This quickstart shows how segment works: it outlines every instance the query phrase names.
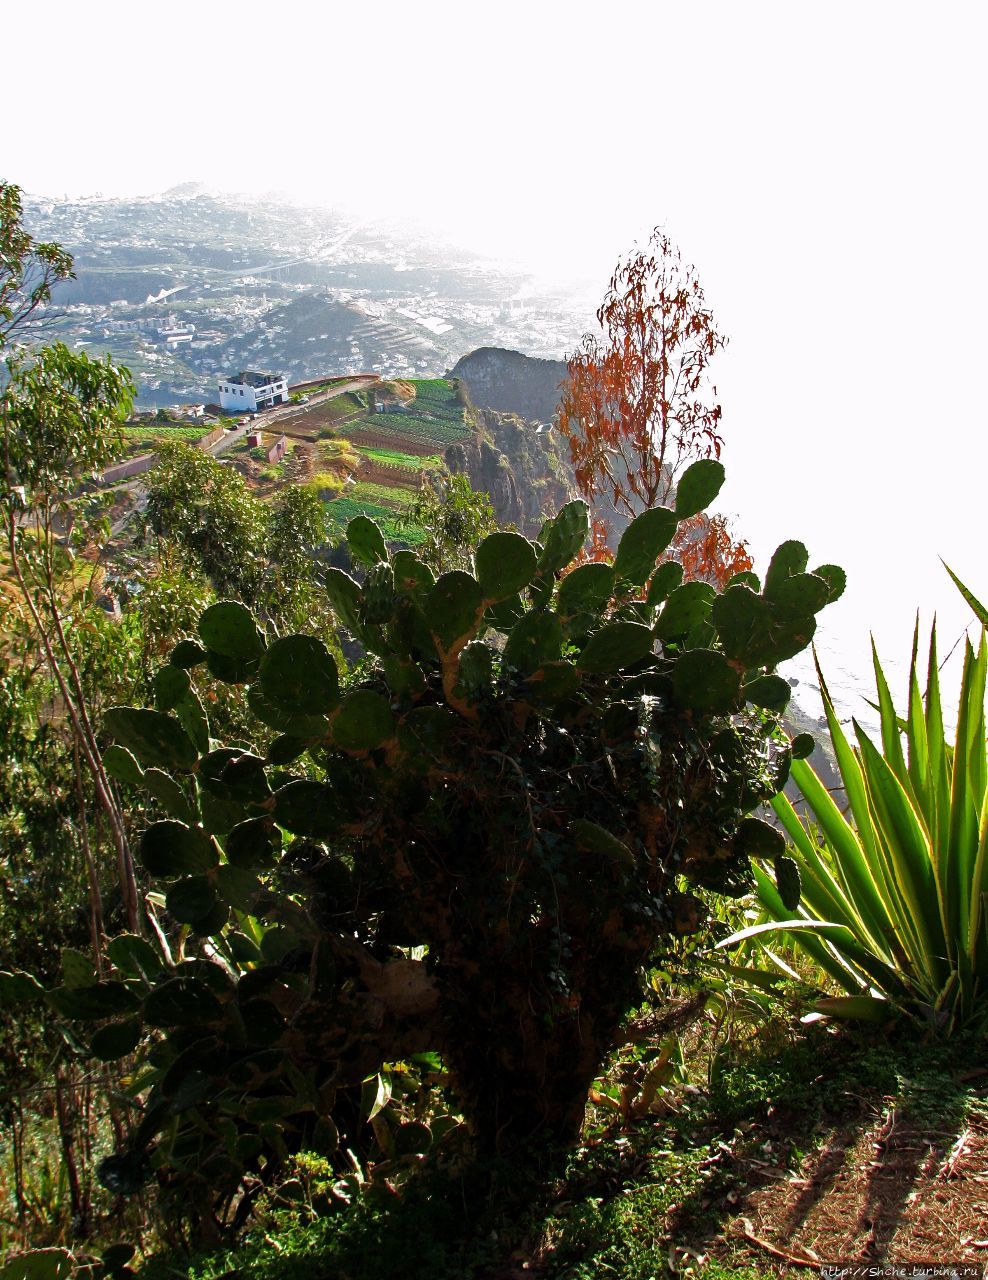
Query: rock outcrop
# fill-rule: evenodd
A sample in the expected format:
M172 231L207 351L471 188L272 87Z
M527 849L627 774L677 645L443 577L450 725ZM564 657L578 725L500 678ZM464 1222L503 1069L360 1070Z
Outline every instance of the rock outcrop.
M562 361L530 357L516 351L494 347L482 347L460 358L448 376L460 379L466 388L474 405L520 416L528 420L548 424L554 420L560 396L560 385L566 376L566 364Z

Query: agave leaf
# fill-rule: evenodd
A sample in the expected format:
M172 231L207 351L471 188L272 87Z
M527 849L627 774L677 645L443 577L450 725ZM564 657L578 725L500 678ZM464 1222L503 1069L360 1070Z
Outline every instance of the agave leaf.
M877 858L862 842L860 825L856 831L851 827L827 790L807 761L793 761L791 776L802 793L834 854L834 862L840 873L844 894L873 942L884 950L889 921L888 905L883 897L881 882L876 880Z
M950 775L950 750L945 738L940 692L935 617L931 630L925 701L925 713L927 740L929 751L931 784L936 812L937 850L945 850L948 846L951 780Z
M866 735L859 733L863 764L875 812L886 839L896 881L901 890L910 920L919 935L923 949L916 958L932 978L946 961L946 923L941 916L943 896L937 877L927 834L907 794L889 764Z
M984 927L985 913L988 906L988 793L986 791L982 807L977 854L974 861L970 899L969 917L967 923L966 954L972 970L983 973L988 960L986 942L988 934Z
M840 725L815 652L814 658L822 696L827 723L838 766L844 785L850 810L855 816L860 843L870 863L877 862L877 841L867 801L867 792L860 764Z
M814 1002L813 1011L827 1017L877 1022L888 1021L892 1011L886 1000L870 996L857 995L838 997L821 997Z
M982 625L988 628L988 610L971 592L961 581L941 557L941 562L960 592L971 608Z
M919 619L917 615L913 638L909 679L909 705L907 723L908 769L913 794L917 802L917 811L923 819L934 849L937 841L937 816L933 783L930 767L930 756L926 722L917 673Z
M907 786L906 780L908 775L902 750L901 739L902 723L895 711L887 681L879 659L873 636L871 642L872 657L878 694L882 743L884 757L903 786Z
M824 861L785 794L780 792L770 802L784 829L798 854L803 885L802 899L816 917L834 920L860 932L867 932L858 912Z
M974 655L970 643L966 642L956 734L950 777L949 825L946 846L945 890L948 918L958 921L969 918L970 869L978 842L978 813L969 783L967 743L970 737L973 708L970 700L977 684Z

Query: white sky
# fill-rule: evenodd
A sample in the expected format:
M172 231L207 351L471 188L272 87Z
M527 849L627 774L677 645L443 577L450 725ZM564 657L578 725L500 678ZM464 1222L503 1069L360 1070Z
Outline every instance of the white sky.
M863 667L870 627L884 649L900 655L915 607L941 613L946 647L967 618L936 558L942 554L982 598L988 595L984 526L988 266L985 163L988 9L983 4L687 2L508 0L484 6L435 0L355 5L172 0L168 5L40 0L4 14L6 128L0 146L0 175L40 194L153 192L190 178L233 191L283 188L321 202L416 217L482 250L603 282L617 257L661 222L695 265L730 346L720 360L730 507L761 560L783 536L803 537L814 559L843 562L852 580L847 601L823 616L836 646Z

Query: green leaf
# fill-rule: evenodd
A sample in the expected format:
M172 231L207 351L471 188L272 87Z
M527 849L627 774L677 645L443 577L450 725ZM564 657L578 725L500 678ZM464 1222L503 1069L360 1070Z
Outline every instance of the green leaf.
M259 665L259 679L265 699L289 712L311 716L327 713L337 706L340 694L338 670L334 659L323 642L315 637L304 635L290 635L272 642Z
M143 780L145 787L171 816L191 825L196 821L194 810L179 783L168 774L161 770L152 768L145 772Z
M777 615L785 620L807 617L819 611L830 601L830 588L827 582L813 574L799 573L791 576L776 586L771 599Z
M735 843L737 851L742 857L775 858L784 855L786 848L786 839L782 831L761 819L751 816L746 816L739 825Z
M463 571L456 570L440 576L429 593L425 608L429 626L441 650L446 653L460 649L472 635L483 613L483 593L477 580Z
M334 789L322 783L309 780L295 780L275 792L274 820L281 826L297 835L331 839L339 835L340 828L349 818L349 812Z
M520 591L530 583L536 572L536 552L532 543L519 534L511 532L494 532L484 539L477 550L475 560L476 572L484 597L488 602L499 601Z
M190 638L184 638L177 643L171 652L170 661L174 667L185 669L189 669L199 665L206 661L207 651L194 640Z
M76 1261L71 1253L66 1249L58 1247L32 1249L28 1252L9 1257L0 1267L0 1280L70 1280L73 1275L77 1274Z
M654 640L651 628L638 623L618 621L606 624L590 636L576 662L577 669L590 673L604 673L616 671L635 665L652 652Z
M218 900L214 889L208 877L201 875L183 878L176 881L167 889L166 906L170 914L181 923L195 925L208 919L214 911Z
M779 546L773 556L765 579L764 596L768 599L774 598L778 590L789 577L805 572L808 561L808 553L801 541L789 540Z
M394 717L387 698L371 689L357 689L345 697L332 719L332 733L334 745L345 751L365 751L377 748L393 737L395 732Z
M139 785L143 778L143 770L132 753L120 744L113 743L103 752L103 762L106 772L117 781L123 783L131 785Z
M64 986L46 992L46 999L57 1014L69 1020L87 1021L113 1017L133 1012L139 1007L139 1000L132 991L121 983L110 981L84 987L72 988Z
M1 971L0 976L0 1010L9 1010L18 1005L29 1003L44 997L44 987L31 975L22 971Z
M177 718L198 751L203 754L209 750L209 728L206 712L198 695L193 688L175 710Z
M487 644L481 641L474 641L465 646L460 653L458 663L458 683L469 692L475 693L491 689L493 682L493 674L494 650Z
M973 594L946 563L941 558L941 562L954 583L982 626L988 627L988 610Z
M410 551L406 549L400 549L392 556L392 566L396 591L423 600L435 582L435 576L430 568Z
M677 515L662 506L644 512L633 520L625 530L620 540L614 564L614 573L617 578L636 585L643 585L655 567L657 559L667 547L674 536L677 524Z
M504 650L504 659L507 664L526 675L535 671L546 663L560 657L563 641L563 631L558 619L552 613L533 611L526 614L509 633Z
M752 704L773 712L780 713L784 711L791 699L791 687L788 681L779 675L772 674L759 677L744 685L743 692L745 699Z
M556 517L547 523L540 538L543 549L537 563L539 575L550 578L569 564L581 549L589 533L589 507L581 500L574 500L564 505Z
M707 620L716 594L715 589L709 584L699 581L689 581L675 589L668 598L660 613L655 629L655 634L661 641L675 641L685 636L697 625Z
M158 711L166 712L175 708L189 693L191 686L190 678L186 670L174 665L169 665L161 668L154 677L152 683L155 705Z
M828 585L828 603L832 603L842 596L846 587L846 572L837 565L826 564L812 570L813 576L823 579Z
M164 1029L192 1026L214 1022L222 1016L222 1007L216 995L202 979L187 977L176 977L167 980L152 990L144 1000L144 1020L152 1026Z
M346 530L346 539L352 556L359 563L370 566L387 559L387 548L383 533L378 525L366 515L358 515L348 522Z
M278 766L285 766L296 760L307 750L308 744L305 739L286 734L282 734L270 743L266 755L266 759L270 764Z
M247 703L253 714L264 724L280 732L307 742L321 741L329 732L329 722L325 716L291 711L267 698L260 684L256 683L250 686L247 693Z
M154 710L125 707L112 707L104 714L103 728L130 751L145 767L154 766L164 769L188 770L196 763L198 756L195 746L178 720L173 717Z
M233 827L226 839L225 850L228 862L236 868L253 871L269 869L274 866L281 843L281 836L275 823L269 818L258 817L245 820Z
M201 829L190 827L180 821L166 820L151 824L141 836L140 857L145 868L152 876L169 877L205 872L218 863L218 855L213 841Z
M229 906L246 915L252 914L256 907L258 897L262 889L261 882L252 871L232 865L222 865L216 871L216 888L223 899Z
M724 482L725 474L723 465L715 459L700 459L689 466L680 478L676 486L675 515L678 522L704 510L718 495Z
M212 652L233 660L248 662L260 658L264 650L264 641L249 610L236 601L219 601L206 609L200 617L198 624L198 633L203 645Z
M779 855L774 858L774 872L778 891L781 899L787 910L794 912L798 909L800 902L801 882L797 864L791 857Z
M719 651L702 648L685 651L677 658L671 673L672 687L676 702L682 707L695 713L721 715L736 710L741 697L739 673Z
M133 1052L141 1037L141 1024L139 1020L134 1019L121 1022L108 1024L95 1032L90 1043L90 1052L93 1057L105 1062L117 1061Z
M795 760L802 760L807 758L811 755L815 748L815 741L812 735L808 733L799 733L792 739L791 746L792 758Z
M389 1076L378 1074L365 1081L362 1087L361 1098L361 1115L367 1121L372 1120L390 1101L392 1094Z
M61 968L64 986L72 989L93 986L97 980L96 968L91 957L71 947L64 947L61 953Z
M569 825L569 834L578 849L598 855L616 867L626 870L635 870L636 860L633 852L626 844L600 825L586 819L574 819Z
M151 978L161 970L162 962L154 948L145 939L133 934L122 934L112 939L107 946L107 957L116 968L132 977Z
M603 612L614 590L615 571L611 565L600 563L592 563L578 566L564 576L559 585L556 602L556 610L559 615L566 618L585 612L598 615Z
M646 596L646 604L654 607L660 604L683 583L684 570L681 564L673 560L667 560L656 568L649 581Z
M334 567L330 567L325 572L323 581L327 596L339 622L355 635L360 633L361 627L359 616L361 592L358 583L346 573Z

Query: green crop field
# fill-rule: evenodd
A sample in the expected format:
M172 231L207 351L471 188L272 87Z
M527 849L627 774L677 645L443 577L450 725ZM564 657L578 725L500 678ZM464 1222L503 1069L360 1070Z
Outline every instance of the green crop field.
M384 448L367 446L358 446L358 451L371 460L412 470L416 472L439 467L441 460L439 455L418 456Z
M400 524L394 511L388 508L369 501L363 501L357 496L349 495L329 502L326 508L329 518L333 525L340 533L344 532L349 521L357 515L367 515L378 523L386 537L391 541L398 541L411 545L416 545L424 539L424 531L416 526L404 527Z
M426 418L413 414L400 414L376 413L365 422L350 424L355 430L367 426L377 430L385 429L407 437L418 438L444 446L462 439L471 434L470 428L462 421L445 421L438 418Z
M456 386L447 379L412 380L416 390L416 406L421 412L426 412L451 424L464 422L464 408L460 402Z
M122 435L127 442L138 441L159 442L173 440L196 441L206 434L212 428L200 425L192 426L177 425L173 426L160 425L158 426L126 426L122 428Z
M357 500L389 504L395 507L406 508L414 502L417 496L416 492L371 482L358 482L352 489L349 496Z

